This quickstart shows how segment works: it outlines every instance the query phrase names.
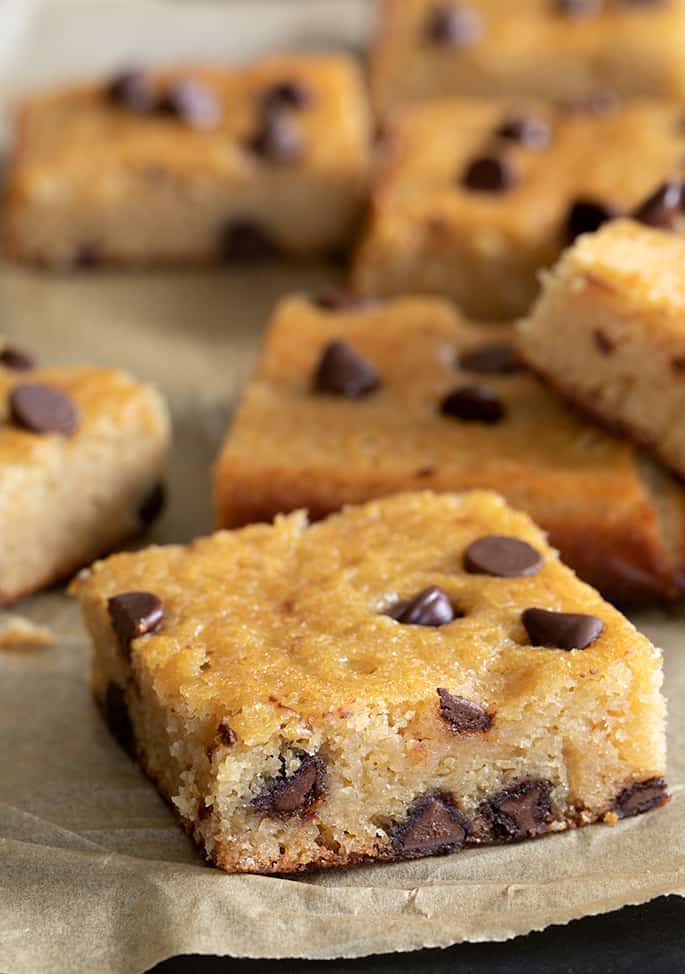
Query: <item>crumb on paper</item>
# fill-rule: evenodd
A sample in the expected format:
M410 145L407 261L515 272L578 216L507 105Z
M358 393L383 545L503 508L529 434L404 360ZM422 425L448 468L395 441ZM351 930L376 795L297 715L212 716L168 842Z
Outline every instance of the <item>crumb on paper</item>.
M618 816L615 811L611 811L606 813L603 819L604 823L613 826L617 824L619 820Z
M41 626L21 616L2 614L0 618L0 650L20 650L53 646L57 641L54 632L45 626Z

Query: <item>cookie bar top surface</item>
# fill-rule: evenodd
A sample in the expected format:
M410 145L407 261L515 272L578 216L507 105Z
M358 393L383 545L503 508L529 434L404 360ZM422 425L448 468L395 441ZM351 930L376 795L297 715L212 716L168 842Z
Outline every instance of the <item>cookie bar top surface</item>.
M349 706L382 703L393 711L446 685L512 715L535 694L543 696L577 681L603 681L609 672L649 672L659 654L624 618L564 567L530 519L509 509L497 495L484 492L439 497L428 492L398 496L351 509L309 528L302 513L278 519L274 526L256 526L199 540L185 548L152 548L139 553L117 555L83 573L74 586L87 611L91 602L97 611L112 596L139 589L155 594L163 604L163 620L154 633L132 642L133 666L143 665L151 675L157 697L167 705L178 696L199 719L229 717L234 732L247 743L266 739L287 707L314 718ZM521 615L530 607L593 615L604 627L587 649L569 652L531 646ZM478 539L495 534L528 542L535 556L527 577L505 578L468 573L468 547ZM437 584L448 596L457 618L438 628L402 624L387 614L398 604Z
M113 179L112 166L137 170L150 167L150 180L160 179L160 173L212 173L245 180L259 160L249 146L263 118L265 101L277 86L286 85L297 102L297 127L302 136L303 153L294 166L336 171L347 166L365 164L368 156L368 118L359 69L351 58L334 55L285 55L268 58L248 66L234 68L193 65L145 73L159 102L174 86L180 94L178 111L135 111L111 96L108 84L82 84L27 98L21 106L19 147L14 167L14 179L42 179L49 193L52 173L77 172L87 179Z

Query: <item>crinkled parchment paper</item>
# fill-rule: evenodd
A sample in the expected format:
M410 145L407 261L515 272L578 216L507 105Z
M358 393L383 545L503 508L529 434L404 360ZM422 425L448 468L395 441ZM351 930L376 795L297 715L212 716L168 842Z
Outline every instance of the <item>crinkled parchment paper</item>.
M508 937L670 893L685 895L685 750L685 616L649 613L635 620L666 652L666 689L671 702L669 775L674 799L664 810L610 827L601 826L520 845L463 852L455 856L288 879L226 875L205 866L150 783L114 745L101 723L88 691L89 651L75 606L59 590L25 601L17 610L57 631L58 645L35 653L0 653L0 970L9 974L135 974L176 953L230 954L257 957L300 956L330 958ZM176 435L171 467L171 506L154 533L154 541L184 541L211 528L209 468L240 387L254 360L258 337L274 299L290 289L312 289L331 277L331 269L135 274L85 274L63 279L2 266L0 273L1 331L13 341L34 349L44 361L112 363L158 383L173 405ZM122 60L129 53L171 56L184 52L235 53L237 23L252 48L281 36L294 40L304 19L308 39L325 28L349 44L363 36L364 3L311 0L295 3L263 0L214 6L122 2L105 4L66 1L64 9L43 11L36 29L27 31L32 57L18 56L11 82L49 78L53 58L57 74L70 64L92 69Z

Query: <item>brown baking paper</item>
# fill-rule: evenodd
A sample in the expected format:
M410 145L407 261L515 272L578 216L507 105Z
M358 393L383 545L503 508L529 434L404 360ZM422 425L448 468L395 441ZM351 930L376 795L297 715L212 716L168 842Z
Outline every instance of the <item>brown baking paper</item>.
M674 799L665 809L609 827L601 826L514 846L465 851L455 856L289 878L226 875L205 865L145 776L115 746L102 724L88 691L89 650L76 605L59 590L29 599L17 608L34 621L52 626L59 637L54 649L0 653L0 970L8 974L136 974L177 953L231 954L240 956L334 958L510 937L669 893L685 894L685 715L680 707L685 695L684 611L639 615L635 620L665 651L667 692L671 702L669 778ZM0 271L1 330L10 340L35 350L46 363L93 362L120 366L159 385L173 406L175 439L170 468L171 504L151 539L183 542L212 528L209 469L241 385L254 362L259 334L277 296L294 289L310 290L330 280L331 268L137 274L86 274L61 278L4 266ZM58 46L63 58L93 60L97 46L104 66L126 54L123 36L144 36L157 4L88 4L88 51L78 47L83 5L69 1L59 12L45 11L29 46L42 79ZM335 25L345 7L347 28L362 29L360 3L305 3L252 2L251 44L277 30L294 35L303 9ZM180 17L174 4L172 37L165 35L165 57L185 49L178 36L181 26L203 51L197 20ZM207 50L216 53L217 8L206 8L206 23L194 3L195 14L205 25ZM34 78L31 60L20 60L12 82ZM245 20L246 4L222 5L221 16L228 23L233 9ZM116 51L104 46L108 35L116 37ZM119 32L110 30L115 11Z

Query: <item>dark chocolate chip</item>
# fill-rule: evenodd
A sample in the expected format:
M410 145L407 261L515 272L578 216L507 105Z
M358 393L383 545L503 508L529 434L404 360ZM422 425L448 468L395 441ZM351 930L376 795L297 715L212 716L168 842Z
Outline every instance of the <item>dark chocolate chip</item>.
M479 347L459 357L458 365L462 370L488 374L511 374L519 372L525 369L513 345L509 343L492 343Z
M679 222L685 200L685 194L682 181L669 180L658 187L656 191L635 210L633 214L634 219L648 226L666 230L674 230Z
M142 114L152 112L158 106L158 100L154 82L151 76L147 71L140 69L129 69L121 72L112 79L107 89L107 95L111 101L135 112Z
M576 17L594 16L601 12L603 0L554 0L554 7L557 13L565 16Z
M224 721L222 721L217 728L217 736L221 743L226 747L232 747L236 744L237 740L236 734L228 724Z
M204 129L213 128L217 126L221 120L222 114L222 107L215 93L200 81L192 78L187 78L178 80L171 84L160 101L159 106L160 111L178 118L193 128Z
M270 162L279 163L293 163L298 161L303 157L305 149L305 143L302 131L297 121L289 111L277 111L273 110L265 115L256 133L249 142L250 149L257 155Z
M314 301L317 307L326 310L335 311L358 310L365 310L379 306L379 301L374 298L359 296L343 290L332 287L321 291L315 296Z
M283 109L301 109L309 105L312 101L312 92L304 83L293 80L287 80L273 85L264 92L262 99L262 107L266 113L274 110L279 111Z
M486 575L502 578L528 577L537 574L543 566L544 560L541 554L529 544L515 537L492 535L482 537L470 544L464 553L464 564L466 571L471 574Z
M467 47L476 43L481 39L483 32L483 24L481 16L476 10L464 5L452 3L439 4L433 11L427 25L426 34L429 40L438 45L461 47Z
M400 624L430 627L440 627L452 622L457 616L447 594L439 586L431 586L423 591L410 601L400 603L392 608L389 614Z
M0 351L0 364L11 371L29 371L37 368L37 362L31 355L13 346L6 345Z
M313 386L316 392L340 396L350 399L359 399L377 390L381 384L380 376L374 366L345 342L335 339L325 346L315 373Z
M598 329L593 332L593 337L596 345L599 350L604 356L608 356L613 353L615 347L614 344L602 330Z
M273 260L281 256L281 251L278 245L261 226L252 220L246 218L231 221L226 225L221 234L220 249L223 260L228 263L253 263Z
M268 784L261 794L252 800L251 805L255 810L270 816L284 818L296 814L301 814L309 810L313 804L325 794L326 786L326 770L324 761L321 757L300 752L301 763L296 771L289 777L285 777L285 762L282 761L281 777L275 779Z
M417 798L408 808L405 820L394 830L391 841L396 854L403 858L416 858L424 856L447 854L462 849L468 837L470 829L469 821L456 807L452 798L448 793L436 792Z
M585 649L598 639L606 627L600 619L592 615L567 613L534 608L529 608L522 613L522 620L530 641L531 645L566 650Z
M138 519L143 527L148 527L158 519L164 510L166 504L167 494L164 482L158 482L144 497L138 509Z
M110 682L107 686L104 704L104 717L111 734L123 750L131 757L135 757L135 737L125 698L124 690L117 684Z
M614 803L614 809L620 819L641 814L664 804L668 801L667 783L663 778L655 777L645 781L636 783L627 787L620 792Z
M487 424L494 424L499 422L506 416L506 409L496 393L486 387L478 386L465 386L454 390L446 396L441 405L441 411L444 416L460 419L469 422L479 422Z
M494 839L507 841L518 840L536 836L544 832L551 818L552 809L551 798L552 787L550 782L544 779L529 779L514 785L482 803L480 807L480 814L489 826Z
M515 182L515 177L512 168L502 159L495 156L483 156L472 161L465 170L461 178L462 185L471 191L495 193L502 193L512 188Z
M160 599L152 593L141 591L118 594L108 599L107 607L112 626L119 643L120 648L126 659L130 656L132 640L157 631L161 626L164 614L164 608Z
M10 395L9 404L11 421L24 429L37 433L56 433L66 436L74 435L79 426L79 413L73 401L65 392L37 383L28 383L15 386Z
M577 237L583 234L597 231L602 225L618 216L618 212L613 208L599 201L588 199L578 199L571 205L565 225L564 236L567 243L573 243Z
M530 115L512 115L504 119L495 132L497 137L518 143L534 149L543 149L549 144L551 136L550 126L544 119Z
M451 694L448 690L439 687L437 691L439 697L440 705L440 717L449 723L451 731L456 734L466 734L476 732L486 732L491 728L493 721L491 716L482 706L475 702L459 696Z
M427 465L416 470L415 475L418 478L426 478L435 476L437 472L437 468L433 465Z

